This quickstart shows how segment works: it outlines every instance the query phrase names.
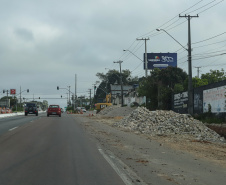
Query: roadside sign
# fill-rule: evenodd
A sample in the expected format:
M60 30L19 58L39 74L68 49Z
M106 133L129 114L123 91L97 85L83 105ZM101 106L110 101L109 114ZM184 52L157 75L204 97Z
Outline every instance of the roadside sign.
M15 95L16 93L16 89L10 89L10 93L11 95Z
M148 61L147 65L148 69L161 68L159 69L170 67L168 66L177 67L177 53L147 53L147 63ZM145 62L144 64L144 70L145 68ZM144 60L145 58L145 53L144 55Z

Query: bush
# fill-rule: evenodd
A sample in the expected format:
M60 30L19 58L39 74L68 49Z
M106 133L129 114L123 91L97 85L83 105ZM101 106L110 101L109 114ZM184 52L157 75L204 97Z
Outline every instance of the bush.
M224 119L223 118L218 116L214 114L209 111L209 112L204 113L199 115L196 115L195 118L203 122L204 123L210 123L208 124L215 123L220 124L224 122Z

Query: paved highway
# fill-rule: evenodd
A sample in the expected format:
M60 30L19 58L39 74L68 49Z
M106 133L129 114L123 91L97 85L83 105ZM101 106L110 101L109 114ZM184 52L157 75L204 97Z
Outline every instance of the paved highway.
M63 113L61 118L52 116L47 118L45 114L41 114L37 117L32 115L26 116L28 117L22 116L0 119L0 184L3 185L81 185L120 185L125 184L101 154L98 150L96 143L92 139L88 137L78 123L69 116Z

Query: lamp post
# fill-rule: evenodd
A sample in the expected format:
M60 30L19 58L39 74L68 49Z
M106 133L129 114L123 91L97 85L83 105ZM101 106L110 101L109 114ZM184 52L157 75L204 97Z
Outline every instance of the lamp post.
M143 60L139 58L139 57L129 50L122 50L124 51L128 51L129 52L141 61L143 62Z
M191 44L190 39L189 37L188 48L186 48L181 44L171 35L165 30L163 29L155 29L158 31L164 31L166 33L172 38L181 46L186 50L188 51L188 113L192 115L193 113L193 100L192 83L192 61L191 57L192 59L191 52Z
M122 78L121 67L121 63L124 61L117 61L115 62L114 60L114 63L119 63L120 69L120 76L121 90L121 105L123 108L123 91Z

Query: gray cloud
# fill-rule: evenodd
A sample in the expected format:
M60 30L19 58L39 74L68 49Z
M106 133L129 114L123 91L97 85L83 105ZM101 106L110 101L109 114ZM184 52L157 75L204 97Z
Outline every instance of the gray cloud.
M144 75L143 67L140 60L132 55L123 54L123 49L129 49L142 59L144 50L144 42L135 41L136 38L142 35L151 39L147 42L148 52L173 52L179 50L180 46L166 34L155 31L159 26L176 16L172 21L162 27L166 29L176 26L175 28L168 30L179 42L185 45L187 44L187 21L180 25L186 19L179 19L179 13L198 2L195 0L180 0L161 1L157 0L150 1L146 0L135 1L127 0L120 1L110 0L61 0L57 1L53 0L36 0L32 1L26 0L12 0L8 1L1 1L0 9L2 21L0 25L0 69L1 79L0 90L10 88L30 88L30 95L23 94L28 97L31 96L49 94L53 96L58 96L65 91L56 91L56 85L64 87L70 86L74 90L74 75L77 74L78 80L77 88L80 95L88 95L88 90L97 79L96 73L101 72L107 73L106 68L120 69L118 65L112 62L120 59L123 60L122 68L131 70L133 75L140 76ZM213 36L225 31L225 2L224 2L199 15L200 17L191 21L192 35L192 42L202 40ZM202 66L215 62L219 63L223 62L225 57L195 61L197 60L192 61L194 66ZM178 66L187 70L187 65L186 61L187 53L182 50L178 51ZM212 47L194 48L194 54L198 54L219 47L223 47L223 43ZM224 36L202 43L202 45L208 44L226 39L225 34ZM188 13L211 1L206 1L183 13ZM201 68L203 73L209 71L210 68L216 69L218 67L211 67ZM201 46L197 44L191 47ZM193 68L193 76L196 72ZM54 102L59 100L48 100ZM199 11L191 13L197 14ZM66 101L60 103L65 104Z
M23 28L17 28L16 30L15 28L15 33L17 36L25 41L33 41L34 39L33 34L30 30Z

